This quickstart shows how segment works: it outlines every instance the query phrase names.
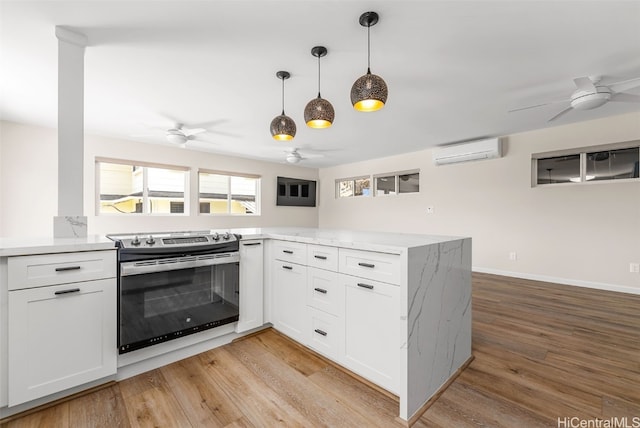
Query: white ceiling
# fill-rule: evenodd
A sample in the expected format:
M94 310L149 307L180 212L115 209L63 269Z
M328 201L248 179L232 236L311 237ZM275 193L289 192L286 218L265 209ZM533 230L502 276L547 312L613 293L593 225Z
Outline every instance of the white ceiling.
M546 121L566 106L558 104L508 114L510 109L569 97L574 88L573 77L602 75L604 84L640 77L640 1L215 1L0 1L0 117L5 120L56 127L57 110L57 42L53 28L59 24L89 36L85 59L85 132L167 145L162 129L172 126L170 117L189 125L212 122L211 133L202 134L201 142L190 142L190 148L281 162L287 148L300 147L305 160L300 165L322 167L413 151L443 144L558 125L640 110L640 104L610 103L592 111L572 111L551 124ZM360 14L371 9L379 13L381 21L371 29L371 71L383 77L389 86L388 104L377 113L354 112L349 99L351 84L366 71L366 29L358 24ZM309 129L303 122L304 105L317 95L317 61L309 52L314 45L325 45L330 53L322 59L322 95L332 103L337 114L333 127L323 130ZM281 110L281 83L274 74L285 69L293 75L286 83L286 113L297 122L298 132L292 143L274 142L269 133L269 123ZM628 92L640 94L640 87ZM150 137L132 136L156 133Z

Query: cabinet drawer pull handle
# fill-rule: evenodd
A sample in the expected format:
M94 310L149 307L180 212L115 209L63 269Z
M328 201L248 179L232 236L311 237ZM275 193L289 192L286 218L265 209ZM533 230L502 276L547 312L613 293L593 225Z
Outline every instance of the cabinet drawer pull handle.
M324 331L319 329L315 329L314 331L319 334L323 336L327 336L327 332Z
M359 262L358 265L364 267L370 268L374 268L376 266L373 264L361 262Z
M323 294L326 294L327 292L327 290L326 289L318 288L314 288L314 290Z
M319 255L315 255L313 256L317 259L323 260L327 260L327 258L328 257Z
M372 285L361 283L357 283L357 286L368 289L372 290L373 288L374 290L374 286Z
M294 268L291 266L284 265L281 267L288 270L292 270Z
M244 246L250 246L261 245L261 242L255 242L251 243L243 243Z
M57 295L60 295L72 293L78 292L81 290L78 288L73 288L75 289L70 289L57 291L53 294Z
M66 271L79 270L81 269L81 266L69 266L67 267L59 267L55 268L55 271L58 272Z
M283 253L289 254L293 254L294 252L290 250L283 250Z

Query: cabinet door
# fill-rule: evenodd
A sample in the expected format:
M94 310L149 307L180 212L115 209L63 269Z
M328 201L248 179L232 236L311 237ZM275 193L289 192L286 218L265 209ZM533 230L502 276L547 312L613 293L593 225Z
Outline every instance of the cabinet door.
M240 241L240 267L239 312L239 320L236 327L236 332L243 332L263 325L263 277L264 273L263 264L263 240Z
M386 389L397 394L398 390L398 377L402 339L400 335L400 291L398 286L341 274L340 279L345 287L345 344L343 360L345 366Z
M13 291L9 292L8 330L9 406L15 405L115 374L117 361L116 320L116 279L112 278L92 281Z
M306 291L307 267L293 263L286 262L275 260L272 267L273 281L273 311L272 315L274 327L281 332L301 343L305 343L306 323L307 318L306 309Z

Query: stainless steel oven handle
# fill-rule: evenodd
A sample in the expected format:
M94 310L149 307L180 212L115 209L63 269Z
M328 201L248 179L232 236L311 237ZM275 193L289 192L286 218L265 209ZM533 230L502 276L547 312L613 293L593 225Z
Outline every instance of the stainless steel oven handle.
M120 277L135 275L175 270L186 269L199 267L235 263L240 261L239 252L218 254L211 256L207 255L201 256L190 256L143 261L125 262L120 264Z

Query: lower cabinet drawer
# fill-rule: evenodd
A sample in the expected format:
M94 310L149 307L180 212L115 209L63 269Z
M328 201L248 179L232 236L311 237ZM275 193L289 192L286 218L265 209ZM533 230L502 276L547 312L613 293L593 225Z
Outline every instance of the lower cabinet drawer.
M116 277L117 264L116 257L116 250L92 251L68 253L37 255L8 257L8 290L14 290L61 284L70 283Z
M339 318L313 308L308 308L308 323L306 344L311 348L331 359L337 362L339 354L339 348L344 336L343 332L344 328L342 322Z
M391 284L400 285L401 281L401 259L399 255L375 252L339 248L339 272L346 274Z
M307 280L306 303L309 306L336 316L340 316L344 311L344 286L338 282L338 273L310 267L306 268L308 273Z

